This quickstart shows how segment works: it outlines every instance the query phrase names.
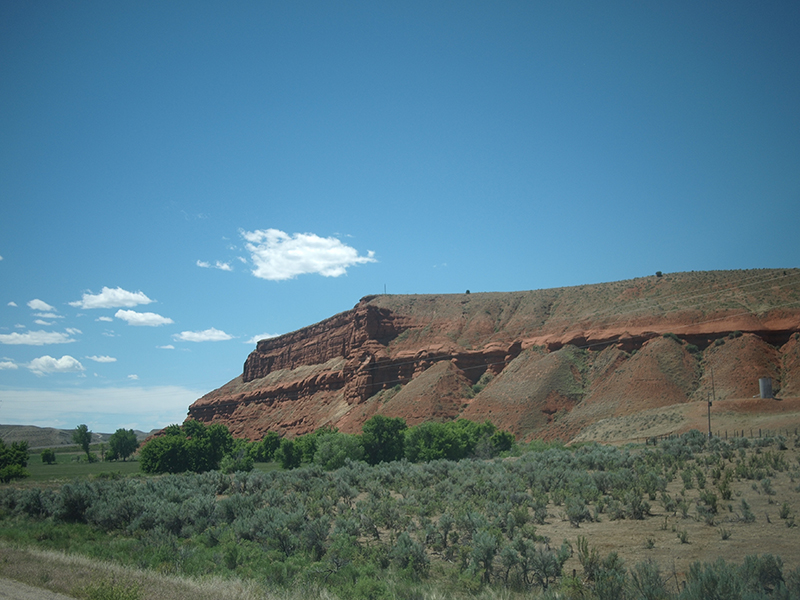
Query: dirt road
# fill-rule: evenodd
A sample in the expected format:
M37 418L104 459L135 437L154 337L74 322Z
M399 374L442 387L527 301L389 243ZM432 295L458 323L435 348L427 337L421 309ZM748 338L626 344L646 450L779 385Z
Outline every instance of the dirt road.
M71 597L27 585L13 580L5 579L0 579L0 600L74 600Z

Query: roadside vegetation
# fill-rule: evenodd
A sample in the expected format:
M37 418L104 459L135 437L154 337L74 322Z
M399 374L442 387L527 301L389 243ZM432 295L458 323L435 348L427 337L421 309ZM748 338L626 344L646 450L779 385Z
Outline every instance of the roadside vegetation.
M589 444L569 448L557 443L516 444L491 425L460 421L407 428L401 420L383 418L367 422L360 437L325 429L287 442L272 434L255 443L234 440L221 431L190 422L148 443L140 453L139 465L144 467L147 448L156 441L182 460L180 472L156 476L112 474L75 479L59 485L6 485L0 488L0 541L8 548L71 553L142 573L228 583L245 597L378 598L517 597L615 599L800 598L800 568L773 553L751 554L738 564L721 560L696 561L679 573L674 564L660 564L645 554L669 537L677 547L692 548L699 529L717 532L720 543L760 530L771 516L753 511L755 498L773 508L772 519L794 533L796 496L800 491L796 441L781 437L723 440L694 431L653 445L622 448ZM652 533L632 561L622 549L605 552L605 540L590 535L598 524L642 523ZM133 578L131 598L155 597L141 578ZM118 585L124 578L112 578L92 585ZM191 444L207 460L202 463L188 451ZM562 523L563 538L546 534ZM71 591L88 598L85 582ZM240 463L253 470L224 469Z

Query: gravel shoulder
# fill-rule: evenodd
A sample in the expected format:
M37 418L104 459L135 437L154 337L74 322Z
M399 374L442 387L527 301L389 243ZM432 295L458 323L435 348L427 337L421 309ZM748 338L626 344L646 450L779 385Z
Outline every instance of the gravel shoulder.
M33 587L10 579L0 578L0 600L75 600L71 597L67 596L39 588Z

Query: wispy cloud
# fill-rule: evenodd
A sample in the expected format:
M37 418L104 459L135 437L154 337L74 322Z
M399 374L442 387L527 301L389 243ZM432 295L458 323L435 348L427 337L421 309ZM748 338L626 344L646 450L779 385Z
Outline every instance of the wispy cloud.
M128 379L133 380L138 380L139 378L139 376L135 374L131 374L127 376Z
M18 369L18 365L12 361L4 360L5 361L0 361L0 370L13 370Z
M213 264L200 260L196 261L197 266L203 268L213 268L225 271L231 271L233 270L230 263L224 263L220 261L217 261Z
M161 349L174 350L175 348L172 344L169 344L165 345L157 346L157 348Z
M105 316L101 316L96 319L96 321L105 322L113 322L113 320L111 317Z
M49 319L58 319L65 318L61 315L51 312L42 312L40 313L36 313L33 315L40 318Z
M110 363L118 361L116 358L108 356L96 356L87 356L84 358L100 363Z
M15 307L19 306L13 301L9 301L7 305L11 307Z
M140 291L136 292L131 292L118 287L113 289L104 286L99 294L84 293L81 300L68 303L72 306L85 309L106 308L133 307L142 304L147 304L155 302Z
M173 338L180 341L200 342L213 341L222 341L229 340L233 337L223 331L213 328L202 331L185 331L178 334L174 334Z
M28 307L34 310L48 312L56 312L56 308L39 299L33 299L27 303Z
M23 333L0 334L0 343L8 345L42 345L66 343L70 343L76 341L71 336L72 331L78 330L68 330L68 333L54 332L48 332L41 330L39 331L30 331Z
M47 355L34 359L26 366L34 373L38 375L43 375L53 373L58 373L81 372L85 370L83 366L78 360L71 356L67 355L63 356L59 359Z
M335 237L322 238L314 234L304 233L291 235L276 229L242 231L241 235L246 241L245 247L250 252L255 268L251 271L256 277L276 281L294 278L299 275L316 273L328 277L337 277L346 273L347 268L354 265L375 262L374 252L370 251L367 256L360 256L357 250L344 244Z
M45 321L41 319L37 319L33 321L35 322L33 323L44 326L49 326L53 324L52 322Z
M125 321L130 325L135 326L157 326L171 324L175 321L167 317L164 317L155 313L149 312L140 313L132 310L120 310L115 313L115 317Z
M259 335L254 336L244 341L244 343L252 345L252 344L256 344L261 340L277 337L281 334L264 333Z

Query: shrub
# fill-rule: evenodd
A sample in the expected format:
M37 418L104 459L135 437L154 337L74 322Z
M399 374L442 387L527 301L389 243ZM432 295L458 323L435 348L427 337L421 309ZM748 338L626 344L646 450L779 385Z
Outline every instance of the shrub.
M229 474L239 472L250 472L254 467L254 458L248 453L240 452L235 455L229 454L223 457L220 463L220 470L224 473Z
M87 482L77 482L73 484L67 484L62 487L60 495L58 497L54 515L57 520L68 522L86 522L86 512L91 506L96 496L94 489Z
M44 464L52 465L52 464L56 463L56 457L55 452L51 449L44 449L41 453L41 459Z
M89 600L139 600L141 597L141 591L137 583L130 583L126 584L113 582L104 581L90 584L81 590L82 592L81 596Z
M755 520L755 516L750 507L749 503L742 497L741 504L742 516L742 520L746 523L753 523Z
M743 587L739 574L734 566L727 564L723 559L719 559L714 563L702 563L696 562L691 565L687 575L686 586L681 596L682 600L733 599L742 597Z
M566 515L570 523L574 527L579 527L581 522L591 520L591 514L583 498L577 497L567 497L565 508L566 510Z
M390 553L391 559L402 569L409 569L418 576L425 575L429 566L429 560L423 546L418 542L412 539L408 532L403 532L398 537L396 542Z

